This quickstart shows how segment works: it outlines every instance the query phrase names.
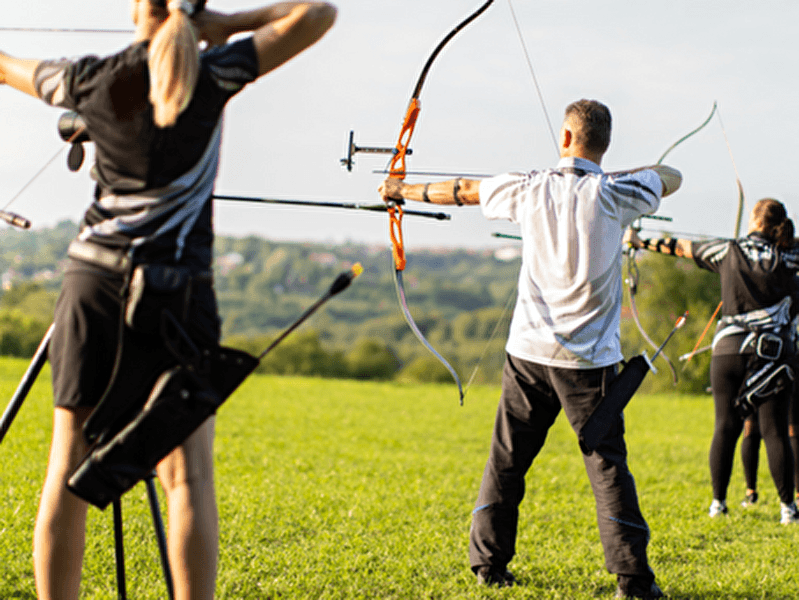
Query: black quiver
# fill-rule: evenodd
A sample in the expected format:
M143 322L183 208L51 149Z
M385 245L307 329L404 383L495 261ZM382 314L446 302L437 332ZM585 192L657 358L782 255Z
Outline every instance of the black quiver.
M601 440L624 409L638 389L652 366L646 354L635 356L626 362L619 374L613 379L607 391L586 422L580 432L579 439L581 448L585 453L589 453L596 449Z
M259 360L245 352L223 347L202 352L201 369L195 364L181 364L166 371L159 377L144 406L134 419L106 442L101 437L99 442L83 460L68 481L68 488L79 497L102 509L151 474L156 465L173 450L186 440L230 395L259 364Z

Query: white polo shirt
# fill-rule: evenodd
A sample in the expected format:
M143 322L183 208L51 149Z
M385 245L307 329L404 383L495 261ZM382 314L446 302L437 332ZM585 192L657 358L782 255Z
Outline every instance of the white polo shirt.
M506 348L509 354L533 362L557 367L582 369L604 367L622 360L620 338L622 240L624 231L638 216L654 213L659 207L662 188L659 176L652 169L616 176L606 175L596 163L580 158L563 158L556 168L526 173L510 173L483 180L480 186L480 203L486 219L508 219L520 225L523 246L518 295Z

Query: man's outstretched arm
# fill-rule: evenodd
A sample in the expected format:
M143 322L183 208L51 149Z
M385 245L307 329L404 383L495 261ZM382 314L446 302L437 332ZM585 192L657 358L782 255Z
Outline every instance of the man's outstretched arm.
M394 178L388 178L380 185L379 192L385 201L409 200L444 205L476 205L480 203L479 193L480 181L463 178L445 181L421 184L408 184L401 180Z

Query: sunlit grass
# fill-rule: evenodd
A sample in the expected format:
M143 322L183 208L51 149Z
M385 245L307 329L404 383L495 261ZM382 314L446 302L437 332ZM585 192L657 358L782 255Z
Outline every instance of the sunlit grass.
M221 550L217 594L218 598L406 598L545 598L580 599L612 597L616 581L604 568L592 497L575 439L564 418L559 418L527 479L527 496L522 505L517 555L510 567L523 585L502 591L478 588L468 567L467 539L470 516L487 453L498 388L473 387L460 408L454 386L397 384L253 376L220 410L217 422L216 458L221 530ZM731 515L723 520L707 518L710 493L707 454L712 427L712 403L708 396L637 396L627 412L629 463L636 478L642 508L653 532L649 552L660 583L670 598L795 598L799 588L795 557L799 528L779 525L779 503L764 464L761 473L761 504L744 511L736 501L745 489L738 463L730 489ZM31 564L32 529L48 451L51 411L49 371L45 369L0 448L0 562L0 598L35 598ZM166 598L144 486L139 485L123 498L128 597L140 599ZM91 509L82 598L102 600L116 596L111 512ZM4 358L0 363L0 398L10 398L28 363Z

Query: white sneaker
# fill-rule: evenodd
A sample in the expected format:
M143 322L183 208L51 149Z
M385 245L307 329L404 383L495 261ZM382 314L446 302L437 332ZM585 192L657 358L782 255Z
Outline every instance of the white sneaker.
M726 503L727 501L714 499L710 505L709 514L710 517L715 517L728 514L728 509Z
M792 504L787 504L781 503L781 513L780 524L790 524L799 523L799 510L795 502L790 503Z

